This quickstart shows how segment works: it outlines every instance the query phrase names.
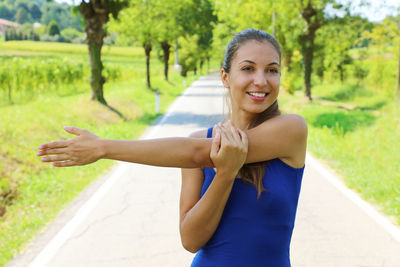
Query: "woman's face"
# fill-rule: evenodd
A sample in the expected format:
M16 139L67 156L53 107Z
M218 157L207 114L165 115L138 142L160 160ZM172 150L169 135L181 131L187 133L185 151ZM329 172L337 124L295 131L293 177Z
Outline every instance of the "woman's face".
M244 112L253 114L257 114L263 112L274 103L278 96L280 83L280 74L279 55L274 46L267 41L260 42L254 40L250 40L242 45L236 52L231 64L230 72L226 73L222 68L221 72L222 80L224 85L229 91L232 107L232 112Z

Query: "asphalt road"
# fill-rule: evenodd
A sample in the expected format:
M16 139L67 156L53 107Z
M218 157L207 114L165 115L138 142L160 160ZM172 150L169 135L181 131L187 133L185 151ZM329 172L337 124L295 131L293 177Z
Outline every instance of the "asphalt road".
M35 239L24 253L14 258L8 266L73 267L132 266L189 266L194 255L184 250L180 242L178 226L178 208L180 185L180 169L155 167L126 163L118 163L109 173L90 186ZM291 248L291 259L293 267L376 267L381 266L400 267L400 230L358 197L355 193L345 188L338 178L308 154ZM166 114L147 130L142 138L149 138L173 136L185 136L194 131L206 128L221 120L223 89L216 74L200 78L177 99Z

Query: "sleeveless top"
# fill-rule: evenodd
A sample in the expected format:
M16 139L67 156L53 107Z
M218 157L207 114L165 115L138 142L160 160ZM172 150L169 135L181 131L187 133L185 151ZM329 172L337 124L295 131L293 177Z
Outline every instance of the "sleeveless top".
M263 179L263 184L266 191L262 192L258 200L255 186L244 182L240 179L236 178L222 215L219 225L211 238L196 254L191 265L193 267L290 267L289 249L296 213L304 168L293 168L277 158L268 162ZM211 183L216 173L213 168L204 168L204 181L201 192L201 198ZM207 138L212 138L212 128L208 128Z

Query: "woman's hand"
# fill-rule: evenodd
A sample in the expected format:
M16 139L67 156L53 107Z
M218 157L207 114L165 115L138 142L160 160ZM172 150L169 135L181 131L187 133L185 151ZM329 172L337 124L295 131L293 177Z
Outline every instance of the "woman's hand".
M216 125L216 134L213 140L210 155L211 160L216 168L217 172L232 178L233 180L237 175L237 174L245 162L247 156L248 148L248 142L247 135L241 130L234 127L230 121L223 125Z
M42 156L55 155L50 157L43 157L42 162L53 162L53 165L57 167L65 167L90 164L96 161L102 157L102 152L100 144L100 138L87 130L81 129L74 127L64 127L66 132L76 135L77 137L67 140L56 141L40 145L37 155Z

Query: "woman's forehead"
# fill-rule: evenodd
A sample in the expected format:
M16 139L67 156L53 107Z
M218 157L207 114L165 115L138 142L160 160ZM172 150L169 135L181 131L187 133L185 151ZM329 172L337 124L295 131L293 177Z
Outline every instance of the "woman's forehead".
M245 60L250 60L254 62L258 61L269 61L267 62L274 61L279 62L279 55L276 49L272 44L267 41L262 42L254 40L250 40L240 46L238 50L236 51L234 59L235 63L238 63Z

